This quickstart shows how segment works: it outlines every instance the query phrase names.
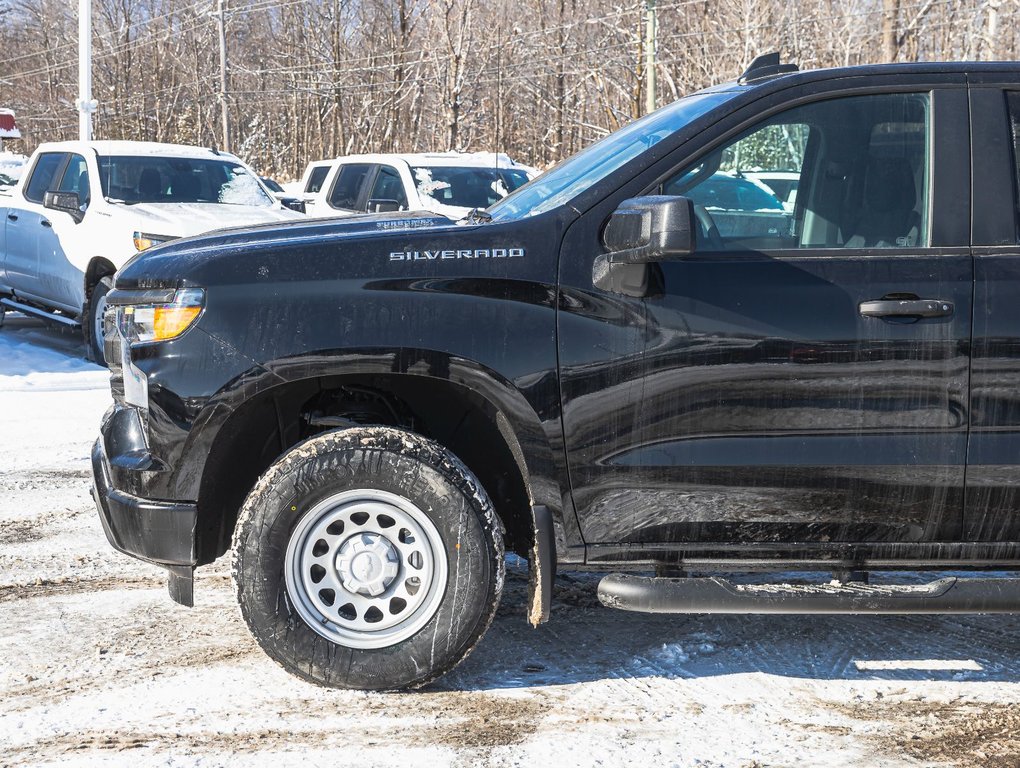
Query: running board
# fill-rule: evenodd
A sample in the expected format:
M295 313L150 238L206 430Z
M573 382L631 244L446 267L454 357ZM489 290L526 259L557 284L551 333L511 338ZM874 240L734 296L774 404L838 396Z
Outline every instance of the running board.
M735 584L721 577L654 578L611 573L602 579L598 588L599 601L605 606L630 611L654 613L815 614L955 614L1004 613L1020 612L1020 578L943 578L924 584L907 585L827 584Z
M69 317L21 303L13 299L5 297L0 299L0 303L9 308L28 314L64 324L73 327L78 327L81 323Z

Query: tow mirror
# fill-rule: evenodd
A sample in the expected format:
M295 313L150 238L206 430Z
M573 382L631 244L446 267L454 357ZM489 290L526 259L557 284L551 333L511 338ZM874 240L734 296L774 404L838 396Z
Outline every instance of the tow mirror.
M47 191L44 195L44 207L50 209L63 212L68 214L73 218L76 223L80 223L84 217L84 213L81 209L81 202L77 192L69 191Z
M607 259L610 264L643 264L674 259L690 255L695 251L696 242L694 209L692 201L685 197L660 195L634 198L626 200L611 214L603 232L603 243L608 252Z
M395 212L400 210L400 204L397 200L385 199L369 199L367 206L368 212L375 213Z

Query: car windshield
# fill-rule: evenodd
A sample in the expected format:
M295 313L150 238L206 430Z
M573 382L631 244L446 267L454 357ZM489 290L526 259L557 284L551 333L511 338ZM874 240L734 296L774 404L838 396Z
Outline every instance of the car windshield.
M494 220L522 218L546 212L567 202L591 187L655 144L734 96L734 92L713 92L692 95L681 99L622 128L565 160L516 193L507 197L493 206L489 212Z
M267 194L254 175L237 162L225 159L185 158L161 156L100 156L98 160L101 183L104 197L128 203L205 203L268 207L274 204L273 199Z
M412 173L419 196L428 198L442 205L467 208L486 208L528 182L526 171L519 169L480 167L412 166Z

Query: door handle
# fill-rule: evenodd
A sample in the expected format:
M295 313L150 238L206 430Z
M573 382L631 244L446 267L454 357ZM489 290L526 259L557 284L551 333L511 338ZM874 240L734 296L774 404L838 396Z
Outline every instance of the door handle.
M904 317L927 318L950 316L953 312L953 304L948 301L933 299L918 299L885 299L864 301L859 304L859 313L865 317Z
M16 214L12 213L8 213L7 216L8 220L12 221L16 221L18 220L18 216Z
M42 219L41 218L40 223L43 227L48 227L46 228L52 227L52 225L50 221L46 219Z

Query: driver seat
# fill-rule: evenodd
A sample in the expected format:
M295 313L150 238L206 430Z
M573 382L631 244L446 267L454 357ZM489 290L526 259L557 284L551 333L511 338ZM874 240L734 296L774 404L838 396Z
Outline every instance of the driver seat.
M866 167L862 202L857 220L848 230L853 233L844 241L844 247L853 248L884 247L916 247L919 240L922 222L921 217L915 209L917 198L913 173L908 159L901 157L883 157L871 156Z

